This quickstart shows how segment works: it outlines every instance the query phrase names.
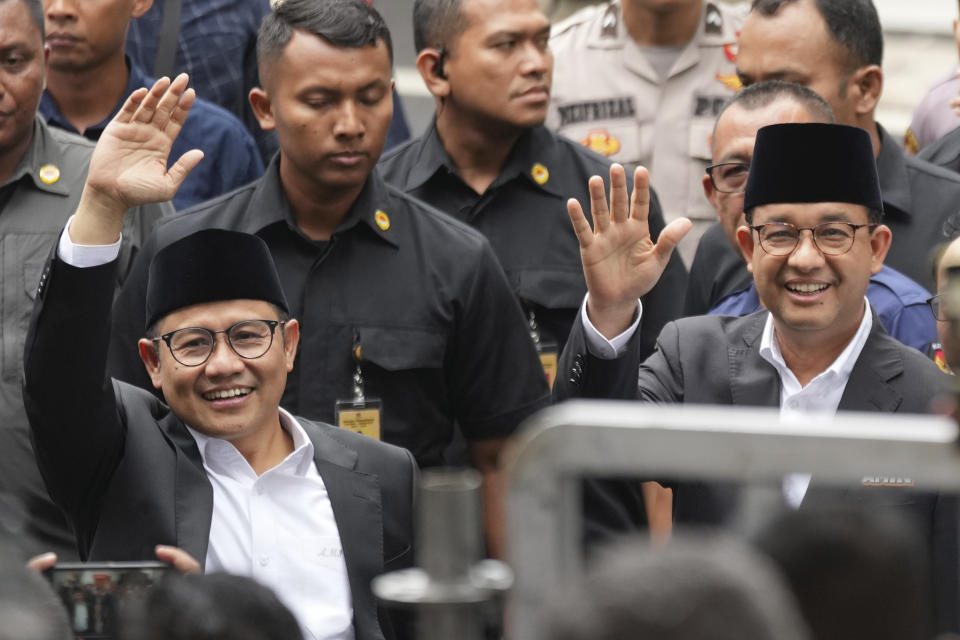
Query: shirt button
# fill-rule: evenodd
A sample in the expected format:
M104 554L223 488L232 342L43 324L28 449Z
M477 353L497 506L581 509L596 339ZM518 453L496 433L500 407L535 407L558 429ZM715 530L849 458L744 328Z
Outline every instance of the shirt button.
M256 491L257 495L263 495L264 491L263 487L258 485L256 488Z
M269 563L269 557L265 555L259 557L259 564L264 567L268 565Z

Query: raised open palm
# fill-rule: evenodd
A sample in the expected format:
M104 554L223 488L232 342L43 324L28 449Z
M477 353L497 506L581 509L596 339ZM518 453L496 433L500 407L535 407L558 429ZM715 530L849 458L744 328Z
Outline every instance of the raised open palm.
M150 90L141 88L130 95L119 112L104 130L91 159L86 187L102 196L123 204L127 208L146 203L169 200L189 173L203 157L203 153L196 149L186 152L167 170L167 162L173 143L180 131L195 98L194 90L187 88L188 78L184 73L171 81L166 78L159 79Z
M567 208L579 242L585 278L589 292L588 310L592 323L605 335L616 334L628 326L636 308L636 300L653 288L663 272L677 243L690 230L691 222L684 218L676 219L664 228L655 244L650 236L648 218L650 201L649 174L645 168L639 167L635 171L633 195L628 194L625 172L621 165L615 164L610 167L610 190L609 207L602 178L593 175L589 183L591 213L595 225L592 230L578 201L570 198Z

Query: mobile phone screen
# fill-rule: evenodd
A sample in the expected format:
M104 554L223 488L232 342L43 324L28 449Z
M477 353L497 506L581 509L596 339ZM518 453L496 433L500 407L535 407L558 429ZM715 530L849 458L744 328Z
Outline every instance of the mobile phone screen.
M118 616L129 603L143 594L173 569L169 565L155 562L140 562L136 563L60 563L46 573L56 594L65 607L70 625L76 638L114 638Z

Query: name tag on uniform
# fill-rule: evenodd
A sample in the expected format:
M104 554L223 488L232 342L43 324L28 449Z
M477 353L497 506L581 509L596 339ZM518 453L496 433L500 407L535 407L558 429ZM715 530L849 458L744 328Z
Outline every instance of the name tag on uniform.
M341 428L379 440L381 439L381 425L382 403L378 398L359 400L338 400L335 404L335 417L337 425Z
M540 361L549 386L552 390L558 369L558 345L554 343L548 342L546 343L538 343L537 348Z

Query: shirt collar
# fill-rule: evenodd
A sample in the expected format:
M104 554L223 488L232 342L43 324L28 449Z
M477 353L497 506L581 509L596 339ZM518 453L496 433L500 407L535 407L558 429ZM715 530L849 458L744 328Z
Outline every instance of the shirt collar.
M834 361L822 372L817 377L832 372L845 382L849 377L867 339L872 328L873 318L872 310L869 302L865 296L864 301L865 306L862 320L854 337ZM775 337L773 315L768 313L762 334L758 355L771 364L783 375L789 370L782 355L778 342Z
M146 75L129 57L125 57L128 73L128 81L123 95L106 118L95 124L88 127L82 135L88 139L97 140L111 120L120 110L128 96L136 90L142 87L151 87L154 80ZM48 89L44 89L38 111L46 121L55 126L73 133L79 133L61 112Z
M562 186L580 179L566 163L558 160L560 156L558 145L563 144L544 126L537 126L524 131L514 145L500 173L488 189L493 189L518 177L526 180L535 187L564 199L567 194ZM435 118L421 137L413 142L411 169L403 181L403 191L409 191L419 188L440 172L457 176L457 169L438 136Z
M877 169L881 187L882 198L885 208L891 207L906 216L912 216L912 201L906 156L898 144L885 130L878 122L876 125L881 145L880 153L877 158Z
M696 46L712 46L733 45L737 42L739 22L727 19L730 10L724 11L720 3L711 1L703 2L703 8L696 33L689 44ZM598 10L603 12L600 20L595 20L587 41L590 48L619 48L631 42L622 18L621 0L613 0L608 4ZM708 27L705 21L709 12L712 24Z
M242 455L226 440L207 436L187 425L185 426L197 444L204 466L216 471L231 475L235 475L242 463L249 467ZM281 427L292 437L294 449L283 461L271 469L289 468L291 474L302 477L306 474L315 454L313 444L303 428L292 414L280 407L279 416Z
M394 246L399 246L397 227L404 223L398 211L391 210L397 195L403 196L391 188L383 181L378 168L374 167L357 198L352 205L345 218L335 231L334 235L345 232L360 224L369 228L376 237ZM244 215L239 221L239 230L256 235L267 227L279 222L286 223L294 233L302 233L297 224L291 207L284 191L279 172L282 150L272 158L257 186Z
M66 180L62 179L61 172L75 169L65 165L61 148L39 113L35 118L31 143L12 174L5 184L13 184L28 175L34 187L42 191L62 196L68 196L70 192Z

